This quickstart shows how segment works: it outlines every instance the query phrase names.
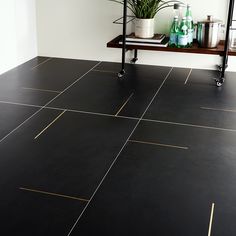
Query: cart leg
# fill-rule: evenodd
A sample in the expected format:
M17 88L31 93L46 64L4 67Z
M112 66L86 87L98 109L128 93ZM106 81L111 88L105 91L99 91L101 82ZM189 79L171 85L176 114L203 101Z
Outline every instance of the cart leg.
M223 59L223 63L221 67L220 68L220 78L215 80L216 81L216 85L217 87L221 87L225 80L225 71L228 66L227 64L228 60L228 54L226 54Z
M120 72L118 74L118 79L121 80L122 80L124 75L125 75L125 62L126 46L126 32L127 16L127 0L124 0L123 7L123 30L122 47L122 68Z
M132 64L135 64L138 59L138 51L136 48L134 51L134 57L131 61Z
M222 68L220 68L220 78L215 80L216 81L216 85L217 87L221 87L225 80L225 71L228 65L227 66L228 60L229 44L229 40L230 28L232 24L233 15L233 11L234 5L235 0L230 0L229 5L228 15L227 24L226 35L224 51L223 57L223 61Z

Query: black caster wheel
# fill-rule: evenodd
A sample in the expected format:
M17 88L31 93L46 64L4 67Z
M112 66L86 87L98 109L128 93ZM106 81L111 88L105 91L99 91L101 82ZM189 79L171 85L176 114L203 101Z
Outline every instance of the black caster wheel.
M138 58L133 58L130 62L131 64L135 64L136 62L137 60L138 62Z
M217 65L217 69L219 72L223 72L222 71L223 66L221 65ZM227 69L228 65L227 66L226 64L225 69Z
M223 84L225 79L223 78L219 79L217 79L215 80L216 84L217 87L221 87Z
M221 87L222 85L222 83L218 81L217 80L216 85L217 87Z
M220 65L217 66L218 71L222 72L220 71L222 71L222 66Z
M118 78L119 80L123 80L123 76L125 75L125 70L123 70L118 73Z

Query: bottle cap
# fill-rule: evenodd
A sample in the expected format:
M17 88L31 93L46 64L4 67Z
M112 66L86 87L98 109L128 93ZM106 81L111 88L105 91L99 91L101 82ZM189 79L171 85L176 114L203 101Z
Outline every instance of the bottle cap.
M174 5L174 9L176 10L181 8L180 4L176 3Z

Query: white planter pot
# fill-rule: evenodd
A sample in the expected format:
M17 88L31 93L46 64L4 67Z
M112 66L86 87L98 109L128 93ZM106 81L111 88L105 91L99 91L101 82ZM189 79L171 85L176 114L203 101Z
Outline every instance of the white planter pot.
M135 21L135 36L141 38L152 38L154 35L154 18L152 19L142 19L136 18Z

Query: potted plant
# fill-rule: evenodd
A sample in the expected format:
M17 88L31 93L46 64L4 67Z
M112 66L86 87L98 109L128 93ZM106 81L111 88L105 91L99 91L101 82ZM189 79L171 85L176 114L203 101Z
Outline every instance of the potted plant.
M180 1L174 0L167 0L169 1L161 0L127 0L127 6L134 15L136 17L135 22L135 36L141 38L152 38L154 35L154 18L158 11L168 7L173 7L174 3L181 3ZM115 2L122 4L124 3L124 0L109 0Z

